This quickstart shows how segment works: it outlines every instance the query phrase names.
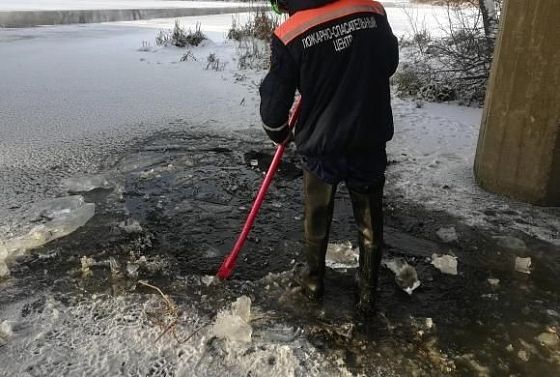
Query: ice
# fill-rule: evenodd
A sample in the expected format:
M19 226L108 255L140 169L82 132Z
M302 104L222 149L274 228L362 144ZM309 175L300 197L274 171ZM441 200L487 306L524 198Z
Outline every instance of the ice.
M98 189L108 189L112 188L112 184L108 180L106 176L102 175L97 175L93 176L89 176L68 178L62 182L62 186L67 192L72 193L84 193L92 191Z
M517 355L519 359L520 359L525 362L528 362L529 360L529 356L526 350L520 350Z
M127 276L131 277L132 278L137 278L138 276L139 265L135 263L127 262L126 271Z
M532 261L530 257L524 257L526 258L520 257L516 257L515 260L515 271L522 273L529 274L531 273L531 269L530 269Z
M436 254L432 254L432 260L431 264L443 273L453 275L457 275L457 265L458 267L457 257L449 255L444 255L440 256Z
M85 202L83 197L78 195L49 200L42 202L30 211L28 221L41 224L35 226L26 234L12 238L4 242L3 250L0 251L0 256L4 255L6 257L39 247L53 240L66 236L82 226L93 217L95 210L95 204Z
M10 271L8 267L5 262L0 260L0 278L4 278L9 276L10 275Z
M201 281L205 286L209 286L213 284L217 283L220 281L219 278L214 275L205 275L201 277Z
M138 170L142 170L141 174L151 170L151 166L160 165L166 162L167 158L160 153L156 153L144 152L145 153L140 153L129 155L120 161L116 167L116 169L122 172L130 172Z
M557 334L548 332L544 332L539 335L536 339L540 344L550 347L553 347L559 344L559 338Z
M353 248L352 243L349 241L339 243L332 243L328 244L326 255L326 266L334 269L349 268L354 268L358 266L359 253L357 248Z
M457 235L455 227L447 227L449 228L441 227L436 233L437 235L442 241L447 243L454 242L458 241L458 235Z
M417 273L414 267L410 265L405 261L398 259L384 261L384 265L395 274L395 280L398 286L409 295L412 295L413 291L421 285L421 283L418 278Z
M137 220L133 219L128 219L124 221L123 221L118 224L119 228L130 234L138 233L142 233L143 229L139 222Z
M546 312L549 316L560 318L560 313L559 313L556 311L552 309L547 309Z
M434 331L435 329L435 325L433 319L430 317L421 318L417 318L411 317L411 324L416 330L418 335L422 336L429 333Z
M184 127L184 123L171 124L165 120L186 119L207 127L236 129L261 122L258 113L246 111L259 105L249 86L235 84L233 76L236 72L225 72L219 75L204 70L206 56L213 51L229 62L228 69L235 66L235 44L223 42L232 21L231 14L182 18L181 22L188 30L198 22L215 44L192 49L200 61L176 65L181 53L175 49L155 48L151 53L138 53L138 48L144 40L153 44L157 29L173 27L174 18L114 24L49 27L3 31L1 38L13 41L2 45L2 62L0 72L4 86L12 88L12 95L0 97L0 106L4 111L0 138L6 143L0 151L1 165L12 171L14 165L26 170L31 167L64 165L75 166L80 172L92 153L105 153L113 145L132 145L131 140L164 129ZM472 166L481 115L480 109L429 103L419 110L412 102L394 98L394 115L399 124L399 137L388 144L388 153L394 157L406 153L388 174L401 177L386 187L388 194L405 191L407 197L430 207L449 211L472 222L485 221L480 208L494 209L505 200L480 191L472 178ZM523 217L531 216L535 223L511 222L511 227L557 240L558 212L513 204L513 208ZM388 2L386 8L394 32L399 36L412 33L407 7ZM24 4L18 1L2 2L4 9L54 9L64 9L79 3L70 0L56 1L29 0ZM432 15L437 14L447 19L444 7L414 6L420 19L424 18L431 33L442 29ZM54 68L36 71L36 51L46 51L41 56L42 66ZM244 72L249 81L258 82L263 72ZM196 91L196 95L185 95L185 81ZM80 10L101 2L93 1L80 2ZM441 162L435 168L425 168L434 159ZM220 103L216 109L208 112L208 103ZM239 106L239 98L247 98L247 106ZM137 2L122 0L113 4L124 2L138 6ZM196 6L188 2L179 2L181 6ZM440 190L446 185L454 190ZM224 97L224 90L231 94ZM105 57L110 51L111 59Z
M249 324L250 319L251 301L247 296L241 296L233 303L230 310L223 310L218 313L214 324L212 328L212 334L217 337L222 339L226 339L230 341L246 343L251 342L252 328Z
M84 256L80 259L81 266L81 270L84 275L91 275L91 271L90 267L95 265L96 263L94 259L90 257Z
M9 340L13 335L12 324L8 321L2 321L0 324L0 347L1 347L7 344Z
M13 336L13 333L12 326L9 321L3 321L0 325L0 336L3 336L8 338Z
M527 250L527 247L524 241L518 238L510 236L501 236L496 238L498 241L498 246L499 246L506 249L516 251L523 251Z
M189 2L174 0L168 0L164 2L160 0L54 0L9 0L3 1L0 5L0 11L34 11L43 10L47 11L80 10L94 10L98 9L102 10L111 9L149 9L170 8L195 8L218 7L245 6L250 6L246 3L218 1L201 1Z

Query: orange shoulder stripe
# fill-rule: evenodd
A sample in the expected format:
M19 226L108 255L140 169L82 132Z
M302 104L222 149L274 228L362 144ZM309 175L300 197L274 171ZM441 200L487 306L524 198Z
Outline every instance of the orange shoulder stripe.
M382 5L376 1L370 0L338 0L324 6L297 12L276 28L275 35L286 44L287 44L299 35L314 27L324 23L356 13L373 13L385 15L385 11Z

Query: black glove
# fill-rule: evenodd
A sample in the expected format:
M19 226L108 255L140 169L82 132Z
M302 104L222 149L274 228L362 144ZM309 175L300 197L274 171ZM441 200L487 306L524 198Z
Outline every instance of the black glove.
M277 128L273 128L263 124L263 128L269 137L272 141L278 144L291 141L293 140L293 135L291 131L288 126L288 123L286 123L281 126Z

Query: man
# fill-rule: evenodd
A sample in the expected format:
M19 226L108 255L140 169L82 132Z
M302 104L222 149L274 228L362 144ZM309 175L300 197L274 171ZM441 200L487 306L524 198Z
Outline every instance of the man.
M367 312L373 308L383 247L383 225L382 198L386 164L385 143L393 137L393 122L390 101L389 79L398 66L398 43L390 28L384 8L380 3L370 0L273 0L273 8L289 13L290 17L275 30L271 45L271 67L260 88L261 102L260 110L264 129L273 141L281 143L292 137L287 125L288 115L297 89L301 95L300 109L294 133L298 152L302 157L304 169L305 220L304 224L306 268L300 279L304 292L311 298L320 298L323 293L323 280L325 269L325 258L337 184L343 180L349 189L355 219L359 233L359 309Z

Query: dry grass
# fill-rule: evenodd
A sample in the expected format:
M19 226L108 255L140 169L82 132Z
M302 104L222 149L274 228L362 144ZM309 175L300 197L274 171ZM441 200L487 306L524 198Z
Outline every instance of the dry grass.
M139 283L158 292L163 299L166 306L162 310L154 312L146 312L147 316L160 327L162 331L155 341L156 343L166 335L166 334L171 333L174 338L179 344L183 344L189 340L201 330L211 324L209 323L200 326L185 338L181 340L177 334L176 327L179 322L180 314L176 304L159 288L144 281L139 281Z

